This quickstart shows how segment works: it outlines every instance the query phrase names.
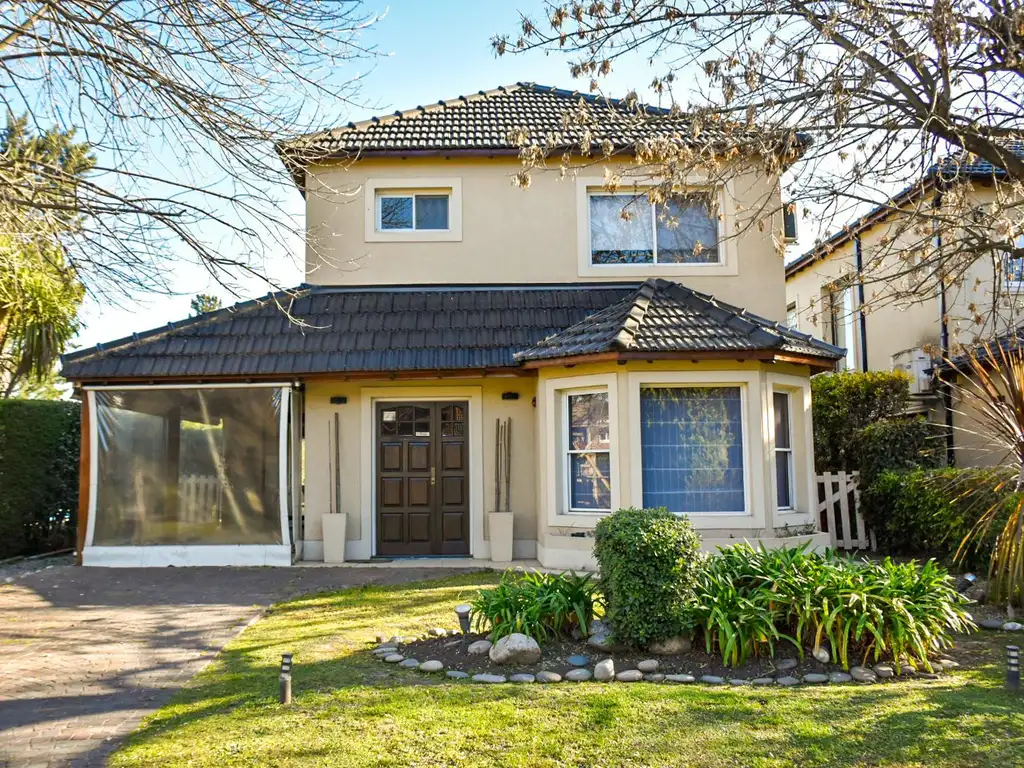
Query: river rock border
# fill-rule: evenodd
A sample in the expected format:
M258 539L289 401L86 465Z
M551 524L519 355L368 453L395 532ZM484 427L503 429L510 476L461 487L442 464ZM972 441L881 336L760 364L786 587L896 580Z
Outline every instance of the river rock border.
M451 680L468 680L474 683L489 684L513 683L518 684L547 684L590 681L630 683L701 684L710 686L757 687L777 686L787 688L805 685L815 686L853 684L872 684L900 677L909 678L938 679L941 673L959 668L959 663L947 655L931 661L933 671L919 670L911 663L905 661L901 665L885 662L869 666L852 666L848 672L807 673L797 677L788 673L799 665L798 659L786 658L776 661L774 674L763 674L754 678L730 678L706 674L698 676L685 673L664 673L659 671L662 662L653 658L639 661L634 668L616 670L614 658L603 658L590 667L590 659L582 656L570 657L569 663L573 668L563 675L549 670L541 670L535 673L518 672L507 675L490 673L470 674L462 670L447 669L441 661L434 659L419 660L401 653L401 646L421 640L460 635L460 631L435 628L420 636L376 636L377 647L370 652L376 659L393 666L429 674L443 673ZM467 646L467 654L488 654L492 646L491 641L479 640Z

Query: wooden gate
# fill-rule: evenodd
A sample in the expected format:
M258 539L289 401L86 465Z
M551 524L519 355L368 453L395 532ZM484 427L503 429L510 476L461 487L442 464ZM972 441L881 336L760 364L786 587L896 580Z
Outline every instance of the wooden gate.
M848 472L826 473L817 476L818 513L821 530L830 533L831 544L834 548L846 550L876 550L876 543L874 533L869 531L860 511L859 472Z

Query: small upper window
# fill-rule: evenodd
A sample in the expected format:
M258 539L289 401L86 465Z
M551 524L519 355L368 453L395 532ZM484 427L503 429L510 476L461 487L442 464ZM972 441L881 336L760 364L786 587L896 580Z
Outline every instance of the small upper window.
M787 304L786 313L786 323L789 328L795 329L799 329L799 317L797 309L797 303L794 301Z
M377 200L377 231L449 230L449 194L428 193L430 194L379 194Z
M646 264L720 264L718 248L718 221L709 195L689 195L675 197L663 203L653 204L644 196L593 193L589 198L591 264L596 265Z
M1016 288L1024 285L1024 256L1019 256L1015 255L1008 255L1004 257L1004 271L1006 284L1011 287ZM1024 249L1024 235L1020 235L1015 241L1015 246L1018 253Z

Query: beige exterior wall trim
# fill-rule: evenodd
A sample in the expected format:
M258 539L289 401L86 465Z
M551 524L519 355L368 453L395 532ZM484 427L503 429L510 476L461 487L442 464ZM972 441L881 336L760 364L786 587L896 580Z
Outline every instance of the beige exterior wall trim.
M763 528L767 519L764 494L760 492L765 486L766 444L764 422L766 417L761 386L761 377L759 371L694 371L688 372L652 371L648 372L632 372L628 373L629 456L632 496L630 504L637 507L643 507L640 391L642 387L658 386L679 387L736 386L740 388L742 420L741 425L744 448L744 493L746 508L741 514L703 513L691 513L687 515L696 528Z
M390 178L367 178L363 185L364 209L364 236L366 242L461 242L463 238L462 225L462 181L460 177L424 177L411 176ZM440 191L450 192L449 207L449 228L444 230L394 231L377 231L377 195L385 190L406 193L436 193Z
M402 387L365 387L360 389L361 423L360 427L362 444L369 449L361 453L361 538L357 541L349 541L347 547L355 554L349 559L368 559L375 554L376 528L375 499L376 455L374 429L374 409L377 403L414 400L431 401L452 401L465 400L469 402L470 509L470 553L474 559L489 559L489 544L484 538L484 469L482 388L478 386L448 386Z
M734 276L739 274L738 256L735 237L728 236L735 228L735 214L727 200L732 197L726 194L723 184L711 188L706 180L695 179L690 187L707 190L714 194L721 214L718 224L718 248L720 260L718 264L651 264L595 265L591 264L589 196L593 193L606 194L604 177L594 176L579 176L576 180L578 275L582 277L599 277L612 279L660 276L672 279L696 276Z

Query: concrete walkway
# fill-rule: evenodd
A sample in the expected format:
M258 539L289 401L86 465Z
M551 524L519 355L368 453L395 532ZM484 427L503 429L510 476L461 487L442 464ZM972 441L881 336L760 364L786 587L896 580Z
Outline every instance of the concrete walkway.
M0 767L9 768L28 766L99 766L143 717L158 708L270 603L301 594L368 584L392 584L443 576L456 571L431 567L382 568L134 569L78 568L63 566L28 575L0 587Z

